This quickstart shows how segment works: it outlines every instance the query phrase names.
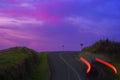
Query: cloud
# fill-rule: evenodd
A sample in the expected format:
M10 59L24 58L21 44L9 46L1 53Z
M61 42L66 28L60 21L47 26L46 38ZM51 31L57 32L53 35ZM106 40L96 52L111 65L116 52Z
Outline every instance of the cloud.
M33 5L35 4L29 3L19 3L21 4L16 4L16 8L17 7L25 8L29 10L33 10L37 8Z
M19 27L17 26L22 27L27 27L23 25L30 24L36 24L43 25L44 22L33 18L16 18L6 17L2 17L1 15L0 20L0 26L10 26L8 25L13 26Z
M25 39L29 40L30 39L35 39L39 38L34 35L26 33L21 31L8 29L0 29L0 33L1 37L6 38L12 38Z
M118 34L119 32L119 28L118 30L119 27L117 26L120 26L119 21L119 19L110 19L104 18L99 20L95 18L89 18L81 16L69 16L71 17L66 17L64 20L67 22L65 23L70 23L75 26L79 28L80 32L90 33L94 33L94 34L106 36L112 34L116 34L114 33ZM113 28L114 25L114 30Z
M80 15L84 13L82 12L86 9L84 7L85 5L88 6L87 4L83 5L83 2L86 2L84 1L83 0L79 2L80 1L72 1L74 0L68 1L66 3L66 0L60 1L54 1L54 0L50 2L49 1L47 2L40 2L42 3L38 2L37 4L37 0L35 3L35 1L32 3L28 1L25 1L13 4L9 4L8 6L4 6L1 10L1 12L2 12L7 15L12 16L20 16L29 17L33 17L45 20L51 22L49 21L54 22L61 20L61 18L72 15Z
M1 43L3 42L6 46L5 42L10 44L10 45L14 44L15 45L23 45L27 46L32 47L38 50L39 49L45 50L46 49L51 50L49 49L54 49L58 50L59 49L55 46L59 47L58 45L64 44L70 49L78 49L79 47L78 43L84 42L85 44L89 44L94 42L95 41L104 37L114 37L118 39L118 35L120 34L119 30L120 30L119 25L120 27L120 17L119 12L120 14L119 6L120 8L119 1L117 0L67 0L49 0L51 1L45 0L6 0L6 2L2 0L2 4L0 4L0 33ZM15 3L13 5L12 1L13 2ZM78 45L77 47L75 46Z
M16 45L16 43L9 40L0 38L0 44L3 45L9 46L14 45Z
M1 8L0 7L1 14L5 16L9 16L14 18L17 17L22 17L35 18L41 20L43 20L47 22L55 22L61 19L61 17L56 15L56 16L51 13L55 11L50 9L55 7L53 5L55 4L51 5L53 4L39 4L25 3L20 3L18 4L19 3L14 4L12 5L12 4L7 5L10 7L3 6L5 7Z
M68 17L64 20L69 23L70 23L75 26L79 28L79 32L88 33L92 33L98 35L104 35L107 33L103 30L105 29L102 27L104 24L102 21L100 22L90 19L88 19L84 17L78 16L74 17L70 16L72 17ZM102 32L102 33L101 34L101 32Z
M39 43L37 47L41 47L42 49L44 43L45 44L47 45L46 42L51 40L47 37L40 35L36 35L35 33L29 32L33 30L27 31L28 30L23 30L23 31L19 29L8 29L10 28L6 29L8 28L4 29L6 28L2 29L0 27L0 44L1 44L0 48L3 48L17 46L27 46L31 48L37 49L38 51L38 48L36 48L36 44L33 43ZM42 46L40 46L41 44ZM31 46L32 45L34 46Z

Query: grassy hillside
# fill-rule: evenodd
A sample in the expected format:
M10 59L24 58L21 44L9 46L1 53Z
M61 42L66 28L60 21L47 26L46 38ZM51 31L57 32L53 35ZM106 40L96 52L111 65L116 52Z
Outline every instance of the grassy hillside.
M81 53L88 52L96 54L105 55L103 56L108 56L112 61L116 62L120 62L120 42L111 41L108 39L104 40L100 40L98 41L94 44L85 48L81 51Z
M39 58L36 51L35 51L31 49L29 49L25 47L16 47L12 48L3 50L0 51L0 80L24 80L26 76L29 76L33 70L35 66L39 63Z
M50 76L49 65L48 66L48 61L47 56L48 58L48 53L46 52L42 52L38 54L39 58L39 63L36 67L31 75L27 80L49 80Z
M120 42L111 41L108 39L104 40L100 40L95 43L92 45L82 49L83 50L79 53L84 53L82 54L86 53L90 54L88 53L97 54L110 58L108 59L111 59L111 62L116 66L118 70L118 73L119 77L118 75L116 80L120 80ZM77 55L80 56L80 54Z

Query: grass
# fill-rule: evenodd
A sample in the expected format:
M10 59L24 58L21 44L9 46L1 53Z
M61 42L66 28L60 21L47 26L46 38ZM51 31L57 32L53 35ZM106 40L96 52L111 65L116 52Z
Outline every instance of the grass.
M23 53L19 54L13 53L9 53L9 52L5 54L0 54L0 69L1 69L12 66L16 65L23 62L21 61L24 60L27 56L28 58L28 55Z
M39 53L31 49L29 49L25 47L16 47L12 48L3 50L0 50L0 80L49 80L50 73L49 68L47 56L49 54L46 52Z
M49 80L50 73L49 68L47 56L49 54L47 52L43 52L38 54L39 56L39 61L40 59L39 63L40 62L34 70L31 75L32 76L27 79L28 80Z
M0 70L6 70L8 68L16 65L22 63L25 58L28 57L28 54L25 54L23 51L22 53L18 52L18 50L16 50L16 51L11 49L12 50L5 50L0 52Z
M0 51L0 80L24 80L25 77L29 75L32 71L32 70L38 62L38 57L37 52L31 49L29 49L25 47L13 47L15 48L11 48L3 50Z

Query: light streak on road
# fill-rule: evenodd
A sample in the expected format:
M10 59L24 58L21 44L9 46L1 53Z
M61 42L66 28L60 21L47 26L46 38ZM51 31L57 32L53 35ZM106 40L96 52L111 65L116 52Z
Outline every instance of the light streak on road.
M98 58L95 58L95 60L107 66L112 69L115 73L116 74L117 74L117 70L116 67L109 63L105 61Z
M88 74L89 73L91 69L91 65L90 64L85 58L81 57L80 56L80 60L86 64L88 68L87 67L86 73Z

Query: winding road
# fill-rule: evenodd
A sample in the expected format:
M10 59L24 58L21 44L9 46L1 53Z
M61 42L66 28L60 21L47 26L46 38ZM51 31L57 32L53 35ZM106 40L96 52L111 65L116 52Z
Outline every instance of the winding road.
M90 57L90 55L85 58L88 58L90 62L91 60L92 67L91 71L89 75L87 74L86 73L87 66L81 61L73 56L73 54L77 53L79 52L52 52L48 54L48 62L50 67L51 77L50 75L50 80L94 80L92 79L97 80L113 80L107 77L110 75L105 74L104 76L104 73L107 73L102 69L106 67L105 66L100 64L93 59L93 56Z
M78 60L74 58L72 54L76 52L53 52L55 53L50 53L48 56L49 66L50 64L51 75L50 80L87 80L89 79L86 79L85 70L86 66L81 62Z

